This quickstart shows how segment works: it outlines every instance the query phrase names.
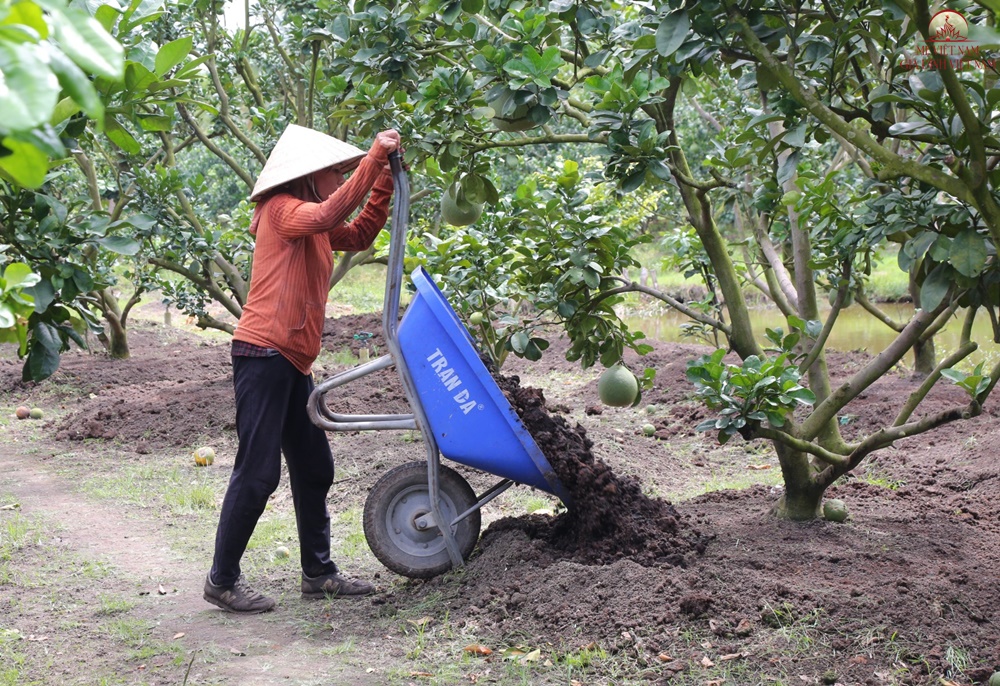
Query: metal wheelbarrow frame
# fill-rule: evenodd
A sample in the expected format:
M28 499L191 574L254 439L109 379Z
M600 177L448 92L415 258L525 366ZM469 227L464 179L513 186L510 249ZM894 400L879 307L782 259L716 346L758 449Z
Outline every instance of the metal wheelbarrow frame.
M409 183L398 152L389 156L395 188L383 314L383 334L390 353L333 376L318 384L308 400L308 413L314 424L328 431L395 430L420 430L426 449L426 463L410 462L385 473L373 487L365 503L364 526L366 538L376 558L395 572L414 578L429 578L463 564L479 538L481 507L516 483L524 483L554 494L569 505L567 493L550 465L480 359L473 340L435 284L421 267L411 275L417 291L401 322L399 317L409 206ZM327 407L326 394L365 375L396 366L412 414L339 414ZM440 456L503 478L478 497L462 476L440 462Z

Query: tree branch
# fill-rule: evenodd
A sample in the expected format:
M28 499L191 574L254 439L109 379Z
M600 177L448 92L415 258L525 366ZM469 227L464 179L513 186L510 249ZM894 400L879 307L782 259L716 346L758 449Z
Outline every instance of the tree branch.
M730 327L723 322L708 316L688 306L663 292L621 277L611 277L616 280L622 282L623 286L602 292L590 302L596 302L615 295L628 292L640 292L651 296L664 302L677 311L700 323L718 330L729 336L731 332Z
M535 145L563 143L580 143L607 144L607 134L592 137L587 134L555 134L553 135L527 136L513 139L501 140L490 140L470 147L470 151L477 152L490 149L520 147Z
M220 101L219 117L232 134L255 156L262 166L267 163L267 157L263 152L235 123L230 115L230 105L228 96L220 80L214 54L206 63L210 73L212 82Z
M919 388L912 393L902 407L892 426L900 426L906 423L916 409L939 379L943 370L954 366L978 349L978 344L969 341L938 364L923 382Z
M870 302L863 290L858 289L855 294L855 301L859 304L874 317L890 328L898 333L903 331L905 325L897 322L890 317L883 311L874 304Z
M830 132L837 132L884 166L877 176L881 179L908 176L927 183L971 204L975 204L971 191L961 180L943 171L900 156L881 145L866 131L857 129L835 113L818 98L815 92L790 69L776 58L755 34L744 16L731 3L727 3L730 8L730 18L738 27L749 51L775 74L782 85L816 117Z
M758 213L757 220L752 225L753 234L776 280L781 292L789 305L797 311L799 307L798 302L798 295L789 273L763 225L764 215Z
M233 158L212 141L205 133L196 120L192 117L183 104L177 103L177 111L192 130L205 147L234 171L246 185L248 189L252 189L254 185L254 181L250 174Z
M841 408L880 378L900 360L912 347L920 335L946 306L943 302L935 311L920 310L911 320L895 340L891 343L870 362L817 406L800 427L800 435L807 440L814 438Z
M810 369L824 349L827 341L833 329L840 312L841 312L849 290L850 282L851 262L844 262L843 269L842 284L838 289L836 297L823 328L805 358L799 365L798 370L803 373Z
M812 442L795 437L785 432L767 427L757 427L752 430L754 436L781 443L797 451L813 455L825 463L834 466L842 466L847 464L847 456L838 454L824 448Z
M150 257L149 262L154 265L166 269L182 276L205 289L213 298L238 319L242 314L242 307L222 290L214 280L167 259L159 257Z

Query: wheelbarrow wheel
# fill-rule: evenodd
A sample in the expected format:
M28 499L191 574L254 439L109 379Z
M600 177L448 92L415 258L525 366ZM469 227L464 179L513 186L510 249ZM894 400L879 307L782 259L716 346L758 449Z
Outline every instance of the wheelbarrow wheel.
M412 462L392 469L378 480L366 500L363 522L366 539L375 556L388 568L397 573L412 578L431 578L449 570L452 566L444 540L437 528L433 526L419 530L415 520L431 512L431 506L426 462ZM444 518L450 521L473 506L477 501L475 494L465 479L452 469L442 465L439 468L439 494ZM455 538L463 559L467 559L474 548L482 525L478 508L453 528Z

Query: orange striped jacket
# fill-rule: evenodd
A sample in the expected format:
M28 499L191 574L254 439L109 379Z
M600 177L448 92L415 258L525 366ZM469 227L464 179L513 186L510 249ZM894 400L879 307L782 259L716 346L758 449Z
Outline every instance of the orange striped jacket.
M391 174L386 168L387 155L380 146L374 146L349 179L334 193L322 203L307 202L282 191L263 199L255 212L256 241L248 298L234 335L235 340L276 349L303 374L310 374L312 365L319 353L333 261L332 251L361 251L369 247L386 222L393 185ZM345 222L370 191L371 196L354 221Z

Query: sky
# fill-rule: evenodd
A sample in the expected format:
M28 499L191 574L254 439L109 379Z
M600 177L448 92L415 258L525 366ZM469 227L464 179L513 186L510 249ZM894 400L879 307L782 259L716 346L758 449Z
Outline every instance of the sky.
M232 30L240 28L244 28L245 2L249 0L229 0L224 7L224 12L223 23L226 28Z

